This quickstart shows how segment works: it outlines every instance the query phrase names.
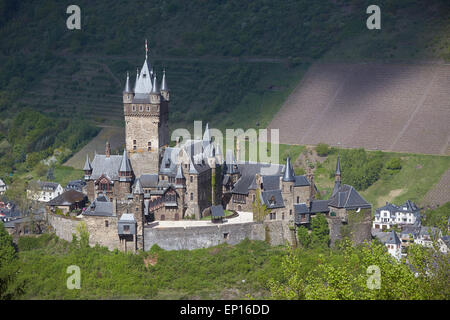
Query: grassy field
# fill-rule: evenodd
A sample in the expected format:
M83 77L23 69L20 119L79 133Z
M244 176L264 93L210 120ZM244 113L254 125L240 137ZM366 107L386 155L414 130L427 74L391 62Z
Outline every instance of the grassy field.
M402 161L402 168L394 175L390 177L382 177L372 185L365 190L361 191L361 195L376 208L385 204L386 201L394 203L398 205L409 199L420 205L424 205L422 201L427 192L438 182L440 178L450 167L450 156L444 156L425 155L415 154L392 153L383 153L386 161L393 157L400 157ZM315 172L315 181L322 194L323 199L329 198L334 185L334 176L332 176L335 170L336 164L337 152L329 155L322 165Z

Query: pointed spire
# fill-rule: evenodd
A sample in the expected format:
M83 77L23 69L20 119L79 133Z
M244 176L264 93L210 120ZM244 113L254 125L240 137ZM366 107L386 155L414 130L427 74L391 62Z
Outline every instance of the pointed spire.
M151 93L154 94L159 94L160 92L157 81L157 77L155 72L154 77L153 85Z
M282 180L286 182L292 182L295 180L294 176L294 172L292 166L291 167L290 157L287 157L286 163L285 170Z
M110 145L109 141L106 142L105 151L105 155L108 159L110 157L111 151Z
M176 177L177 181L179 179L185 179L182 169L182 167L181 162L177 167L177 172Z
M336 167L336 173L334 174L338 175L341 175L340 164L339 154L338 153Z
M83 170L86 171L92 171L92 167L90 162L88 154L86 155L86 159Z
M147 60L145 60L140 72L139 77L136 84L135 93L142 93L146 94L150 93L152 89L152 85L151 78L148 65Z
M163 74L161 86L161 91L169 91L168 85L167 84L166 79L165 68L163 71Z
M134 187L133 194L144 194L144 192L141 185L140 180L141 179L137 179Z
M126 82L124 90L124 93L128 93L131 92L129 78L129 73L127 72Z
M206 142L210 143L209 142L211 141L211 137L209 128L209 124L207 122L205 130L203 137L203 141Z
M138 83L139 77L139 68L137 68L136 71L136 79L134 87L134 90L132 91L136 92L136 88Z
M124 149L123 154L123 155L119 171L122 172L131 172L131 166L128 158L127 155L126 149Z

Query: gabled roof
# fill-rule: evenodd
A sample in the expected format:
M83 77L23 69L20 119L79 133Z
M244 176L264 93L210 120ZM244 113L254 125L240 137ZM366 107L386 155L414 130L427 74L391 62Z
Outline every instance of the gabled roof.
M310 204L310 213L325 213L329 212L328 201L329 200L312 200Z
M376 215L383 211L395 212L399 210L399 206L398 208L396 205L386 202L386 204L382 207L376 209L375 213Z
M59 185L58 183L42 181L38 180L37 182L39 187L43 190L51 190L55 191L56 189Z
M119 218L119 222L136 222L136 221L133 214L127 213L123 213L120 219Z
M250 187L255 179L255 177L253 176L241 176L237 182L236 182L232 191L232 193L237 194L243 194L248 195ZM224 177L229 179L229 176L226 176Z
M158 184L159 179L158 174L144 174L140 176L139 179L143 188L156 188Z
M120 168L122 160L122 155L111 155L107 157L103 155L96 154L92 163L92 168L93 168L92 172L91 177L95 180L99 178L103 175L107 176L110 180L119 180L119 175L118 175Z
M66 206L74 204L74 203L82 201L86 196L82 193L72 189L69 190L64 192L60 195L56 197L48 202L48 205L53 206L58 206L56 205L62 206Z
M340 186L335 194L330 197L328 204L333 207L349 209L362 208L369 208L372 206L351 186L345 184Z
M269 191L265 191L261 192L261 200L263 204L267 206L268 209L280 208L284 207L284 202L282 197L281 190L273 190Z

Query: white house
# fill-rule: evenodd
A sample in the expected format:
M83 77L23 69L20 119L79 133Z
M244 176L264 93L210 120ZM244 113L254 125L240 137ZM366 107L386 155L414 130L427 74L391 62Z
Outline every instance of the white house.
M7 189L7 186L1 178L0 180L0 195L3 195Z
M398 260L400 260L402 255L401 252L401 242L395 231L391 231L388 235L383 241L388 250L389 254L390 254Z
M374 215L373 228L376 229L383 229L381 230L391 229L395 225L415 225L420 226L420 210L414 203L409 200L407 200L403 205L399 206L386 202L386 205L377 209L376 210Z
M31 189L27 190L28 197L33 200L35 200L43 202L47 202L55 198L63 193L64 191L62 187L59 183L49 182L43 182L38 180L33 189Z

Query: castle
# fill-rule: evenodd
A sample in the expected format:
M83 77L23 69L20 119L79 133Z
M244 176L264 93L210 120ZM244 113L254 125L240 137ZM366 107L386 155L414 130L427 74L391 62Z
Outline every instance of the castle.
M90 204L81 215L91 233L91 242L127 250L144 249L145 231L155 221L191 219L200 219L210 214L210 208L215 205L239 212L252 212L257 195L269 211L264 221L283 221L293 226L308 224L316 213L323 213L345 223L348 210L371 209L370 205L350 186L340 184L340 166L338 157L336 172L336 182L331 198L327 200L315 200L317 190L312 174L296 176L289 158L284 165L244 162L235 159L234 150L225 150L223 155L219 144L213 142L208 124L201 138L179 142L173 147L169 147L169 132L168 127L170 94L164 70L160 85L157 76L150 67L147 54L143 65L138 73L132 90L128 73L122 98L125 121L125 148L122 155L113 155L107 141L104 155L96 153L92 162L87 155L83 171ZM261 169L266 166L275 167L275 174L263 175Z

